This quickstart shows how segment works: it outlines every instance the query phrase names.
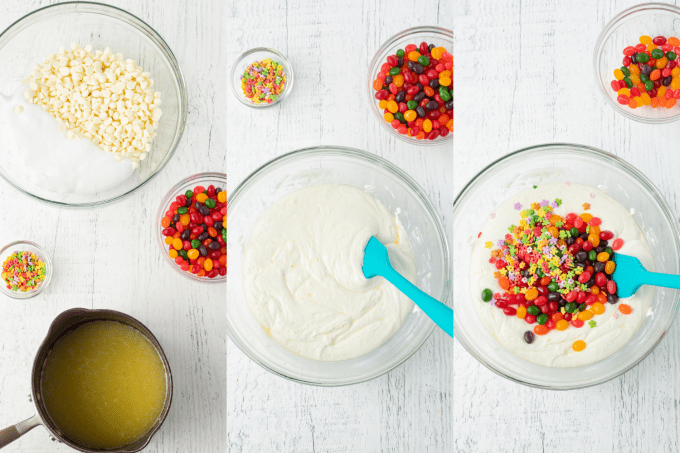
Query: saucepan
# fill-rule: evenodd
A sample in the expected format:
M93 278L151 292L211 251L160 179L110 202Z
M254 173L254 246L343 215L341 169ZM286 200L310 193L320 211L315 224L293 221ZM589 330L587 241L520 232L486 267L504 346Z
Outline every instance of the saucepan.
M42 425L59 441L78 451L85 452L110 452L131 453L140 451L147 446L153 436L164 422L170 408L172 396L172 376L168 361L159 343L152 333L141 322L126 314L111 310L92 310L81 308L66 310L56 317L49 329L46 337L39 348L33 364L31 381L32 399L36 407L36 414L32 417L15 425L0 430L0 448L4 447L37 426ZM72 439L68 438L52 420L44 404L42 380L44 364L51 349L62 336L84 323L93 321L112 321L119 322L133 328L143 335L155 348L165 368L166 386L166 395L162 411L149 431L131 443L119 449L95 450L79 444Z

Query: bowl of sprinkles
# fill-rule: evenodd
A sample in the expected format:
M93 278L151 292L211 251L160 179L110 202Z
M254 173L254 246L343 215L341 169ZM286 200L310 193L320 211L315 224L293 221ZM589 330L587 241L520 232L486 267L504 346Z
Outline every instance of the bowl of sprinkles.
M649 3L632 7L623 11L616 16L605 26L596 43L594 57L594 70L598 86L607 103L620 113L629 118L640 122L658 124L680 120L680 67L678 67L680 51L680 35L676 30L675 24L680 18L680 8L669 4Z
M38 245L29 241L17 241L9 244L0 250L0 260L2 267L0 276L2 280L2 293L12 298L19 299L27 299L37 296L49 285L52 275L52 261L46 251Z
M237 99L244 105L255 108L265 108L273 106L283 101L292 90L294 77L292 67L284 55L274 49L259 47L247 51L240 55L232 67L231 76L232 89Z
M454 202L454 237L457 259L454 263L454 335L469 353L494 372L522 384L549 389L574 389L598 384L618 376L642 361L659 343L674 320L679 306L680 290L644 286L631 297L620 297L614 273L618 256L634 256L651 270L672 274L680 272L680 232L673 213L652 181L625 161L598 149L574 144L547 144L523 149L502 157L484 169L469 182Z

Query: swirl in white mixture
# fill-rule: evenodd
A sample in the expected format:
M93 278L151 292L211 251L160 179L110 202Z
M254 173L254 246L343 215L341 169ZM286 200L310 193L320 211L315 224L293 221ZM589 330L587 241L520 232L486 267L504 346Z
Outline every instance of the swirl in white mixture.
M273 204L257 223L246 246L244 261L244 288L249 307L256 319L273 339L289 350L304 357L324 361L338 361L356 358L377 348L394 335L413 307L413 303L382 277L366 280L362 271L364 249L370 237L374 236L388 248L391 261L397 271L414 283L416 276L414 256L405 231L389 210L378 200L362 190L347 185L323 184L295 191Z
M495 266L489 263L490 251L484 246L487 241L495 243L507 234L509 225L519 223L519 211L514 206L518 201L524 209L532 203L559 198L563 202L553 212L563 217L572 212L579 214L584 212L583 203L589 203L591 207L588 212L602 219L602 229L612 231L615 238L623 238L624 244L619 253L637 257L648 270L654 270L654 261L651 250L641 229L628 211L617 201L595 188L579 184L554 183L523 191L505 202L496 210L495 217L487 222L473 248L470 272L470 286L473 303L482 323L488 331L505 349L530 362L545 366L561 368L582 366L602 360L622 348L638 331L645 319L652 304L655 288L645 285L631 298L619 300L633 307L633 312L628 315L620 314L617 305L605 303L605 314L593 316L597 326L592 328L587 324L581 328L570 327L563 331L551 330L548 334L536 337L532 345L523 342L523 333L532 329L537 324L530 325L515 316L506 316L503 311L481 300L482 289L488 288L495 292L503 292L494 277ZM575 340L584 340L587 346L583 351L577 352L571 348Z

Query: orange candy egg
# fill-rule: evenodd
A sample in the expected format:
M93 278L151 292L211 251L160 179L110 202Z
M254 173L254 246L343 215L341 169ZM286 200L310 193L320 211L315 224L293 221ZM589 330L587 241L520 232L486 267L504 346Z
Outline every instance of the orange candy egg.
M534 327L534 333L537 335L544 335L548 333L550 329L544 325L538 325Z
M605 307L602 302L596 302L591 305L590 310L593 314L598 315L605 313ZM605 294L601 293L599 293L603 295ZM606 299L606 294L605 296L605 301Z
M593 318L594 314L594 313L588 310L584 310L584 311L578 313L577 318L583 321L587 321Z
M526 300L530 301L536 299L538 296L538 291L535 287L531 287L525 294L525 296Z
M610 274L612 274L614 271L616 267L616 265L614 261L607 261L606 265L605 266L605 273Z
M526 317L527 311L525 307L521 306L520 305L517 309L517 311L516 316L521 319L523 319Z
M578 340L573 343L572 347L574 351L579 352L585 349L586 348L586 344L585 342L581 340Z

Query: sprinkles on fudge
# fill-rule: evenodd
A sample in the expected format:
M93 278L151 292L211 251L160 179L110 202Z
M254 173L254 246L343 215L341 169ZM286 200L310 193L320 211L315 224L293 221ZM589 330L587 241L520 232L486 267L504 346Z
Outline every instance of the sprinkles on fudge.
M503 291L492 295L489 289L484 290L482 300L502 310L506 316L515 316L530 324L536 324L533 330L525 332L523 336L525 342L531 344L535 335L544 335L554 329L582 328L586 321L591 329L597 327L597 322L591 318L605 313L605 303L617 304L616 283L611 278L615 268L613 258L615 251L621 248L623 240L619 237L610 244L614 234L610 231L600 229L602 220L587 212L592 206L588 203L583 203L583 214L569 213L563 218L552 211L563 203L557 198L552 201L542 200L524 208L518 201L513 207L519 212L519 225L509 225L508 234L496 242L486 241L484 246L490 250L490 263L497 267L494 276ZM576 341L573 346L574 351L578 352L586 348L585 342ZM621 304L619 312L629 314L632 310L628 305Z
M567 248L566 244L557 244L571 235L564 230L559 230L565 223L561 220L556 220L553 226L550 221L550 214L554 207L560 206L563 200L557 199L550 203L546 200L532 204L530 209L525 209L520 212L521 219L518 226L512 225L507 229L511 232L505 235L504 239L498 241L498 248L491 251L491 259L493 263L500 259L505 265L494 274L502 288L514 293L526 293L531 285L544 276L548 276L557 281L560 288L558 292L566 294L577 286L572 278L582 273L583 268L573 268L573 255L564 252ZM529 277L522 277L521 271L529 271ZM528 286L521 287L517 284L523 280ZM490 240L486 244L487 248L492 248L493 244ZM567 266L568 271L562 270ZM539 275L539 269L543 275ZM581 289L585 289L582 284Z

